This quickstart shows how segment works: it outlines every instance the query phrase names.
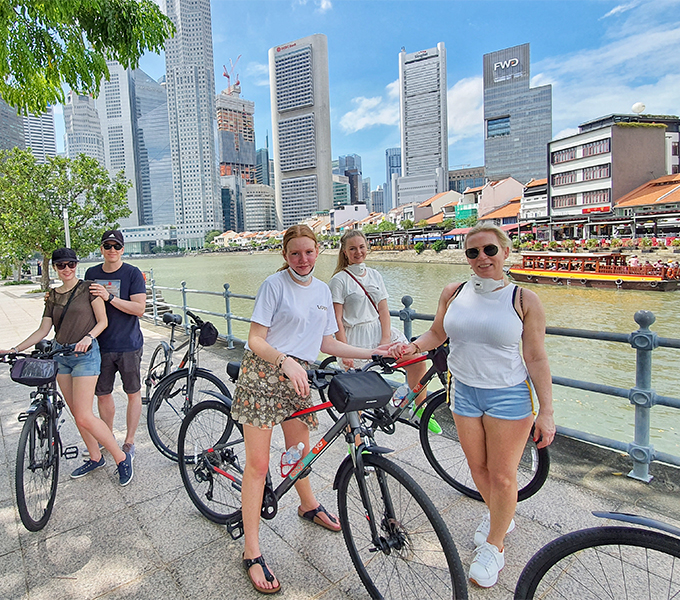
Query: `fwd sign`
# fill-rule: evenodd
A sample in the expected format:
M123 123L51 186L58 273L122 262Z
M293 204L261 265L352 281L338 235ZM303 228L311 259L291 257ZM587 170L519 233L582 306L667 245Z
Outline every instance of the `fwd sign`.
M519 62L519 58L514 58L504 61L496 62L494 65L494 71L498 69L506 69L510 67L518 66Z

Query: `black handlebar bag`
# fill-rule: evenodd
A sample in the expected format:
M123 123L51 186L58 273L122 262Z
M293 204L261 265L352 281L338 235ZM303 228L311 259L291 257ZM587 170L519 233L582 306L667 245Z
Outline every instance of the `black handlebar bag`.
M206 320L201 326L198 340L200 345L205 347L214 345L216 343L218 336L218 331L216 327L210 322Z
M388 403L394 393L392 388L376 371L351 371L335 375L331 381L328 390L328 396L335 409L342 413L350 411L357 411L366 409L383 407Z
M45 385L55 381L58 368L56 360L48 360L29 358L22 358L15 361L11 369L10 376L13 381L27 386L34 387Z

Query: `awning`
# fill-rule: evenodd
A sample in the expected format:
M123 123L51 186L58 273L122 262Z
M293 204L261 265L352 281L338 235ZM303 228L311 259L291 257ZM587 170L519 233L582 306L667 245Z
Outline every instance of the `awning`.
M516 230L521 227L519 223L511 223L513 224L509 224L501 225L500 227L503 231L507 231Z

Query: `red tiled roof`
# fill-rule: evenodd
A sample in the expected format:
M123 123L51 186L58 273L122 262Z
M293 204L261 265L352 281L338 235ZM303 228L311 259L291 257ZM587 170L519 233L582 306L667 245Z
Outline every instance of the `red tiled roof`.
M508 203L503 206L488 213L480 217L480 220L497 219L511 217L515 217L519 214L521 203L521 197L515 197L508 201Z
M420 204L418 206L419 208L423 208L431 205L436 199L440 198L449 192L447 191L438 194L424 201Z
M643 206L660 205L680 202L680 174L673 174L664 176L646 183L625 195L615 202L615 207L624 207Z

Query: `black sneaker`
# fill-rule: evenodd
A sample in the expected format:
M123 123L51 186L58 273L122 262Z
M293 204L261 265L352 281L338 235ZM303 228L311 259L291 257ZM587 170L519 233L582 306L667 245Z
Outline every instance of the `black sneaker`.
M95 470L104 466L105 466L106 462L105 458L102 455L99 461L88 460L84 462L84 464L74 470L71 474L71 478L76 479L82 477Z
M129 484L133 477L132 457L130 453L126 452L126 458L122 461L117 466L119 477L119 481L121 486L125 486Z

